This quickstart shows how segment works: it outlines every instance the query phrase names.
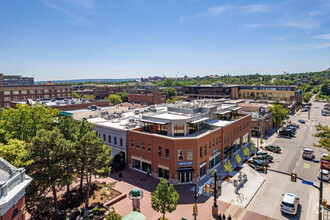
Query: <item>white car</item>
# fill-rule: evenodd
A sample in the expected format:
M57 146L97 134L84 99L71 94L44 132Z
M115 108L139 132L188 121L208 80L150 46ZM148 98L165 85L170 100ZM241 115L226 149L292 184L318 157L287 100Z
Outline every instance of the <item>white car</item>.
M329 181L329 171L325 169L322 169L322 179L325 181ZM318 179L321 179L321 169L318 174Z
M280 208L282 212L293 215L296 215L297 213L299 202L299 197L297 195L290 193L285 193L283 196L283 198L280 207L282 208Z

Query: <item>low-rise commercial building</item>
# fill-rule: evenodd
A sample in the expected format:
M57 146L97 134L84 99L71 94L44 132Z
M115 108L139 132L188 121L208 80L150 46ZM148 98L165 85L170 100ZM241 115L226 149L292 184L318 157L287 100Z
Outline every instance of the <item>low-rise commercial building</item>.
M166 95L163 95L165 94L155 92L155 93L137 94L129 94L128 97L128 102L139 103L144 103L152 105L157 104L161 104L166 103Z
M2 158L0 158L0 220L10 220L8 219L17 220L25 220L26 207L25 202L25 191L26 187L28 187L32 180L32 178L26 175L24 168L17 168L12 165Z
M152 114L142 115L141 121L144 126L136 128L127 131L127 161L130 168L146 173L150 172L153 177L158 178L162 177L167 179L174 184L178 184L198 182L219 165L232 157L249 143L251 132L251 116L247 114L241 114L237 112L239 108L235 105L225 104L208 104L201 102L195 103L181 103L170 105L169 104L166 111L162 111Z

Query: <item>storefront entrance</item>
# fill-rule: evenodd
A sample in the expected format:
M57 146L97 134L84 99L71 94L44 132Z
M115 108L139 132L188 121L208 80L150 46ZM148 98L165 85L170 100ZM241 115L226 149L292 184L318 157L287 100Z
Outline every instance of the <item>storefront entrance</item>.
M190 183L192 182L192 178L194 170L192 167L180 167L178 170L178 182L181 183Z

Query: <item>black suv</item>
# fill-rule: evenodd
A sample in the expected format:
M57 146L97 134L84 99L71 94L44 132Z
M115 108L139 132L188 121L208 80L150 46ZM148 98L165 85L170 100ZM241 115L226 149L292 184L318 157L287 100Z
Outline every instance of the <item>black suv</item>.
M287 136L294 137L294 133L286 130L283 130L278 133L281 135Z

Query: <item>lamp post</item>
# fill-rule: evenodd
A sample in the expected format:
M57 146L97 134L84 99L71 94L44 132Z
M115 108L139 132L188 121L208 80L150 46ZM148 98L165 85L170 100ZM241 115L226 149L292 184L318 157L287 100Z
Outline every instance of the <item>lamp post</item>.
M219 215L218 214L217 196L217 170L214 170L214 203L212 207L212 214L215 216Z
M197 208L197 185L195 182L195 186L194 201L193 212L194 220L198 219L197 218L197 213L198 215L197 211L198 213Z

